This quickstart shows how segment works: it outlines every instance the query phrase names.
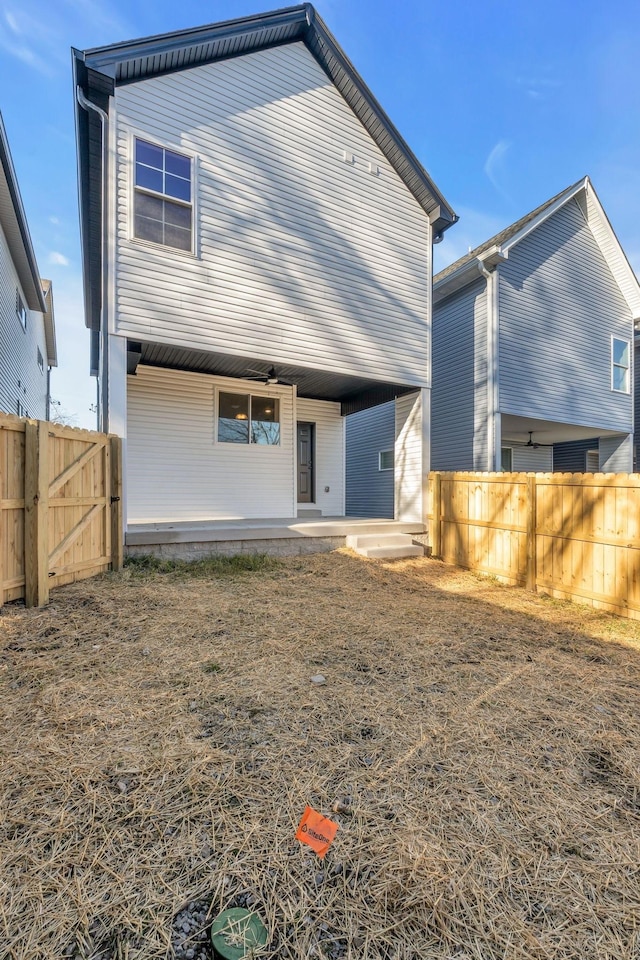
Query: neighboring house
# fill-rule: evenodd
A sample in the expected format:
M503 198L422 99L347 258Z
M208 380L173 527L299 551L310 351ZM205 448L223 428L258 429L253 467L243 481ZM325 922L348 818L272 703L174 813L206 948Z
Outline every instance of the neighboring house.
M0 410L11 414L38 419L49 419L49 369L57 364L52 292L50 282L40 278L3 122L0 115Z
M297 517L298 512L342 517L345 512L345 416L394 399L396 425L391 443L404 470L396 479L399 517L423 520L422 484L428 464L431 243L457 219L309 3L298 7L216 25L74 53L86 318L92 332L92 370L99 378L100 427L125 437L127 524Z
M640 317L640 287L587 177L555 197L439 273L434 279L431 433L431 466L436 470L591 471L626 472L633 468L633 326ZM368 449L372 464L367 478L359 473L358 510L366 517L372 509L362 491L378 489L379 481L374 462L394 416L390 409L365 444L359 430L348 429L347 474L355 477ZM393 504L387 491L386 515L393 516Z
M432 465L434 469L545 471L556 469L585 470L590 467L607 472L631 472L633 452L633 351L634 323L640 319L640 287L588 178L582 179L438 274L434 285L432 427ZM567 460L567 442L589 441L579 459Z

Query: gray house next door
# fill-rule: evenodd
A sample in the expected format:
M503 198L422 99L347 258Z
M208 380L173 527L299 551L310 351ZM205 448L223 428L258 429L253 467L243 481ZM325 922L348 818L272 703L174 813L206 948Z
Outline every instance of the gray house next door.
M308 422L297 422L297 447L298 467L297 498L299 503L311 503L315 501L314 484L314 442L315 424Z

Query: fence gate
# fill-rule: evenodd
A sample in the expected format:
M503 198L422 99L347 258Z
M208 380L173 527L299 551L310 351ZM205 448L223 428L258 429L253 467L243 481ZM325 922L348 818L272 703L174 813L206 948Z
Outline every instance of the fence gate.
M47 602L50 588L94 575L110 568L119 569L122 563L121 441L113 436L37 421L0 416L0 494L2 498L0 537L0 602L24 596L27 606L38 606Z

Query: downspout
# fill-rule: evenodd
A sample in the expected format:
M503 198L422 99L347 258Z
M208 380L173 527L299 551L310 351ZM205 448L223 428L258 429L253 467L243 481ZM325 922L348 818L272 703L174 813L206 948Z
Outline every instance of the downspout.
M103 158L101 176L101 270L100 315L101 354L99 366L98 407L98 429L103 432L109 432L109 381L108 358L108 330L106 298L108 271L106 254L107 246L106 239L107 185L108 153L108 116L105 111L87 98L79 85L76 86L76 94L79 105L86 110L91 110L100 116L101 124Z
M489 471L499 471L501 467L501 424L499 420L499 342L498 319L498 274L495 266L489 270L483 261L478 259L478 269L486 280L487 302L487 415L489 427L487 434L487 463Z

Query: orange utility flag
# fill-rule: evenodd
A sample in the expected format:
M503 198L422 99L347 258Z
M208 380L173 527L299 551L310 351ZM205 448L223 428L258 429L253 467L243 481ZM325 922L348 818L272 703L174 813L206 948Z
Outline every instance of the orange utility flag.
M325 817L307 805L306 807L296 833L296 839L309 845L321 859L325 856L338 830L338 824Z

